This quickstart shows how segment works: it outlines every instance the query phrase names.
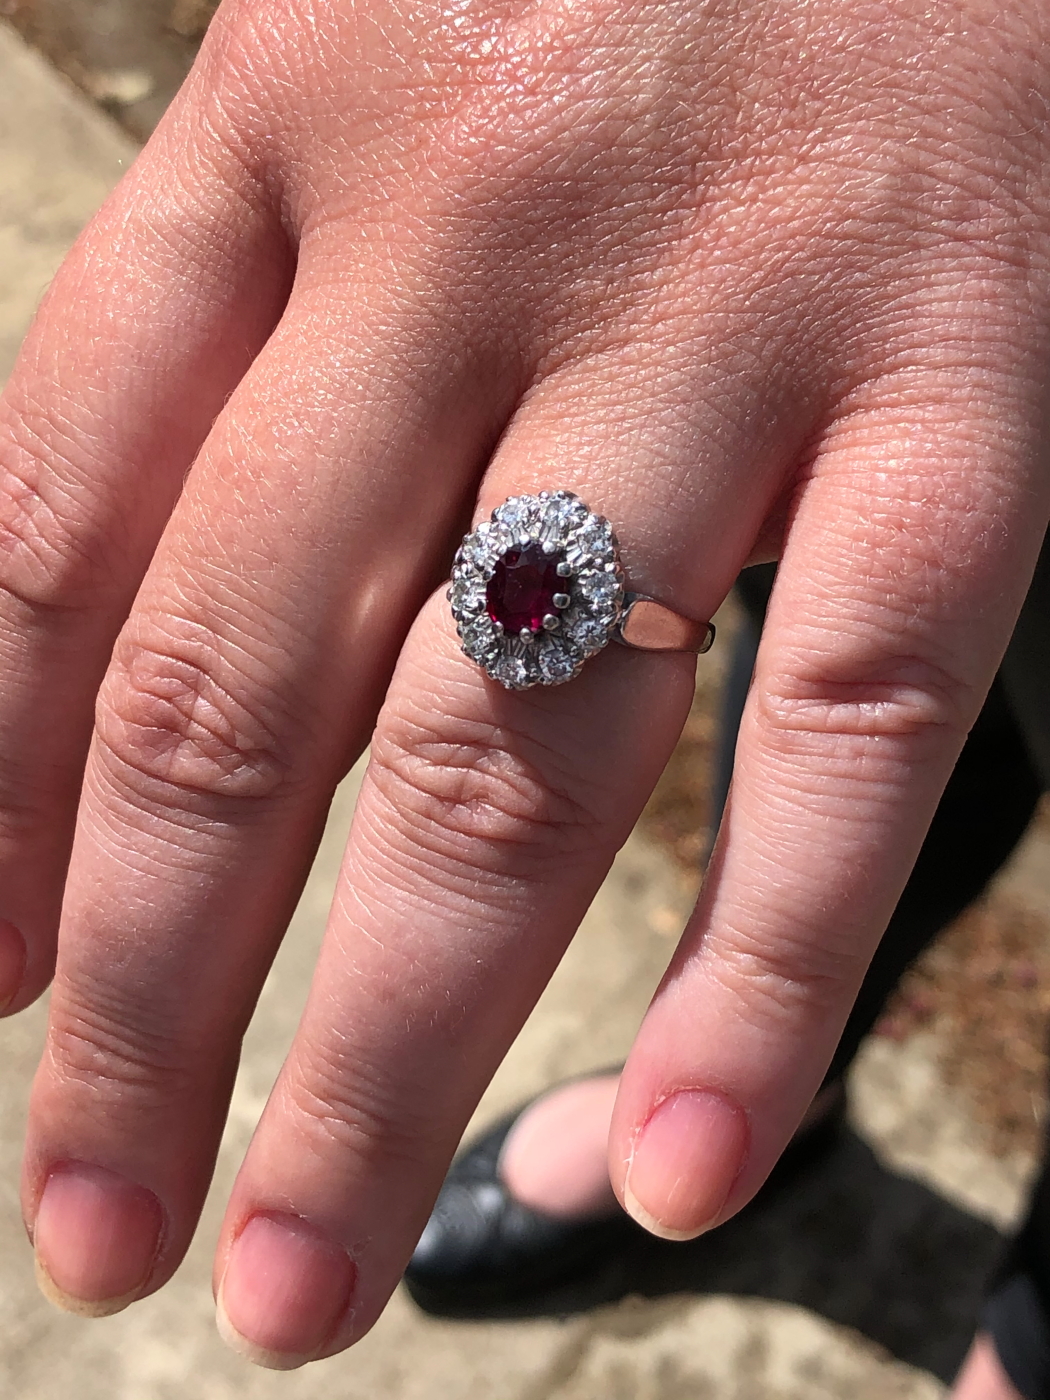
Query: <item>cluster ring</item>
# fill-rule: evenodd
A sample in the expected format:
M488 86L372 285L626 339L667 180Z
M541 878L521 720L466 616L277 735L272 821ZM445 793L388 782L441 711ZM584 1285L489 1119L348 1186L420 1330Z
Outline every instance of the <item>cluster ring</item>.
M509 498L462 541L456 554L447 595L464 653L505 688L516 690L563 683L576 676L584 663L613 640L642 649L706 651L714 638L713 627L683 617L650 598L631 593L627 588L616 537L607 519L592 511L571 491L559 490Z

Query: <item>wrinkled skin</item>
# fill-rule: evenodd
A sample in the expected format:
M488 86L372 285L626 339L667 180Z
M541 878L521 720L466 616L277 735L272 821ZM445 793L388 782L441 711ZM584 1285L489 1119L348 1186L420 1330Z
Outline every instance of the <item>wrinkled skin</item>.
M0 476L0 992L17 1012L55 976L47 1050L34 1087L24 1182L24 1210L53 1292L98 1312L160 1287L182 1259L210 1178L243 1028L304 877L333 787L373 732L372 753L308 1009L235 1185L217 1252L228 1322L262 1360L282 1366L341 1350L373 1324L407 1261L469 1113L556 963L673 748L692 695L692 658L607 649L570 686L506 694L461 656L439 585L461 532L511 493L566 486L615 523L631 585L698 619L711 616L749 558L783 558L741 735L733 794L704 892L623 1074L609 1147L613 1187L639 1217L667 1234L690 1234L735 1212L756 1191L806 1109L1015 621L1050 511L1046 449L1050 308L1050 16L1038 0L818 1L578 0L227 4L167 119L57 275L2 402ZM297 1279L298 1295L258 1301L238 1236L261 1219L253 1247ZM623 1193L653 1109L682 1090L658 1126L674 1178L650 1162ZM47 1180L74 1186L41 1211Z

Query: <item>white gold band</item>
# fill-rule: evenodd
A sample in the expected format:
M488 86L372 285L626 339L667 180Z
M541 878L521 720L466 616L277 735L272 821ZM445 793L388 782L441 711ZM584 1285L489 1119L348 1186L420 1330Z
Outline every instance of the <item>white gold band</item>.
M684 651L699 655L708 651L715 640L715 629L712 623L695 621L675 612L665 605L647 596L626 592L623 607L614 636L617 641L635 649L651 651Z

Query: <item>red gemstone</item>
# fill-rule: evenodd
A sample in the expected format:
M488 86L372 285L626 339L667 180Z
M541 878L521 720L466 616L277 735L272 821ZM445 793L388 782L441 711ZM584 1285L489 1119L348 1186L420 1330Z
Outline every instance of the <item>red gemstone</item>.
M558 613L553 601L554 594L565 590L565 584L556 571L560 554L546 556L538 544L531 543L522 548L507 551L497 563L486 590L487 612L492 621L501 624L507 633L518 634L524 627L536 633L541 629L545 615Z

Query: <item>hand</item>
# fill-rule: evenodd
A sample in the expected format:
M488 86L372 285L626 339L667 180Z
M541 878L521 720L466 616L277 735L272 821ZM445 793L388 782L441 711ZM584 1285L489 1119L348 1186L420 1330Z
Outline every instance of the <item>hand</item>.
M372 753L311 998L230 1200L215 1267L224 1327L256 1359L285 1366L346 1347L377 1318L409 1255L471 1109L557 961L673 747L693 691L690 659L608 649L567 687L503 693L461 655L438 584L467 522L519 491L569 487L615 523L632 584L694 618L709 618L747 560L781 551L782 564L740 739L734 791L703 895L623 1075L609 1153L615 1188L635 1215L663 1233L690 1235L736 1211L758 1188L808 1104L1017 614L1050 508L1044 451L1050 314L1050 25L1039 0L804 5L466 0L258 6L227 1L173 110L56 278L5 396L0 434L0 637L7 679L0 702L0 993L21 1009L55 976L47 1050L34 1088L23 1199L47 1287L69 1306L105 1313L164 1284L185 1252L212 1169L243 1029L302 882L333 786L373 733Z

